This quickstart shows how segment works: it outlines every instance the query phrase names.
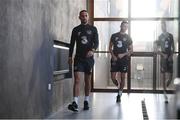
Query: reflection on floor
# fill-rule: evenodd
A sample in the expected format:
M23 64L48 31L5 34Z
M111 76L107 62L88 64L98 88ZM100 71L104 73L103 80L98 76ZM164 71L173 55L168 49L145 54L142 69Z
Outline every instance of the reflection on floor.
M167 104L163 101L165 100L163 94L152 94L136 93L132 93L128 94L124 92L121 99L121 103L116 103L116 93L92 93L90 102L91 101L90 106L91 104L91 109L87 111L83 111L83 97L80 97L79 104L79 112L72 112L67 109L67 105L66 105L60 109L59 110L59 111L53 114L48 118L53 119L113 119L134 120L143 120L142 105L142 100L145 100L146 107L148 116L150 120L169 119L174 119L176 118L175 105L175 99L174 101L175 95L173 94L168 94L168 99L169 103Z

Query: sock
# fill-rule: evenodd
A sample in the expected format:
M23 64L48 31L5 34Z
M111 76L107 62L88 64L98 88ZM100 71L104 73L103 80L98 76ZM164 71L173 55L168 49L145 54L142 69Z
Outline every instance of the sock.
M84 101L88 101L89 103L89 96L85 96Z
M74 97L73 100L74 101L75 101L78 106L78 97Z

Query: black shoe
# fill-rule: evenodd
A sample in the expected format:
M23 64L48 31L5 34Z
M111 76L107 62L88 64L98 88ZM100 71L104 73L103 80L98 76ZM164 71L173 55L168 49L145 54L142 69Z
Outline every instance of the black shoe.
M78 112L78 106L74 100L71 105L70 103L68 106L68 109L75 112Z
M88 101L84 101L84 110L89 110L89 108Z
M116 98L116 102L118 103L121 102L121 96L118 94Z

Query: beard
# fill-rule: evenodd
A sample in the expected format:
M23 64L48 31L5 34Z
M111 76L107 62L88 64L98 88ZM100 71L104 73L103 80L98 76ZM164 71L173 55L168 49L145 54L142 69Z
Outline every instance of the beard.
M82 25L83 24L87 24L89 22L86 20L81 20Z

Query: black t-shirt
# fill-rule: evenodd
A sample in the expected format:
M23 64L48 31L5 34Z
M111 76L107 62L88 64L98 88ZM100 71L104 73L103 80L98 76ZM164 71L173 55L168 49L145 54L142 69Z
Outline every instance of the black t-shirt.
M88 51L93 49L97 49L99 42L98 37L98 33L96 27L89 25L90 24L84 25L82 24L74 28L72 32L70 46L69 57L72 57L72 55L75 43L76 41L76 53L75 57L80 58L86 58L87 53Z
M124 53L128 51L128 47L132 44L132 40L128 34L120 34L120 32L114 34L112 34L111 39L111 41L113 45L113 53L117 56L119 54Z
M170 54L173 52L173 48L172 47L174 43L173 36L173 35L167 32L166 33L162 33L159 37L157 41L157 45L161 47L161 50L163 53Z

